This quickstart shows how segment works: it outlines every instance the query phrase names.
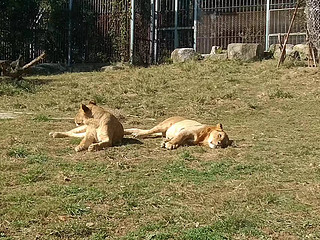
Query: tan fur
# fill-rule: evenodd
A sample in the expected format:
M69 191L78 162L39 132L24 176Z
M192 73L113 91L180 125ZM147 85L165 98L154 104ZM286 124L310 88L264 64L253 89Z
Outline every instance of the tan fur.
M166 137L161 146L169 150L178 148L180 146L185 144L190 145L205 145L211 148L221 147L224 148L230 145L231 141L229 140L228 136L224 131L221 124L217 124L216 126L211 126L205 125L193 120L189 120L182 117L177 116L169 118L152 128L148 130L139 129L135 128L129 129L125 129L126 134L131 134L136 137L145 137L155 135L161 135Z
M107 147L114 146L114 144L121 142L123 138L124 132L123 126L114 115L105 110L101 107L97 106L94 101L89 101L91 102L87 105L82 104L78 112L75 117L75 122L78 127L69 131L65 132L52 132L48 134L54 138L71 137L83 138L79 145L75 149L77 152L88 149L88 151L95 151L103 149Z

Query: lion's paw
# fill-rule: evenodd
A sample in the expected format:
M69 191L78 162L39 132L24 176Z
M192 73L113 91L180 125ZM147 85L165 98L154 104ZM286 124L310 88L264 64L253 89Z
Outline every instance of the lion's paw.
M162 141L161 146L161 148L165 148L166 144L166 141Z
M135 138L145 138L146 136L146 135L141 133L135 132L136 133L132 133L132 136Z
M88 151L91 152L99 150L99 145L97 144L92 144L88 147Z
M166 142L164 147L169 150L177 149L179 145L177 144L173 144L169 142Z
M137 133L133 133L131 134L134 138L138 138L139 136L139 134Z
M54 138L57 138L62 137L62 134L58 132L50 132L49 135L50 136Z
M83 146L79 145L76 147L75 146L75 151L78 152L83 151L84 150Z

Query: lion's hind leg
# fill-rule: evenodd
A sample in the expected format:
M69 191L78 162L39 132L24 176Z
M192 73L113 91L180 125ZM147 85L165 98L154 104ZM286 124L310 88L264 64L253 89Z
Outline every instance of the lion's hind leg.
M192 141L194 139L194 135L191 133L187 131L183 130L177 135L171 139L167 139L167 141L164 141L161 146L166 149L171 150L175 149L182 145L186 143L190 140Z
M159 137L164 135L165 131L164 130L164 134L159 128L155 127L153 128L148 130L140 129L137 128L125 129L124 132L126 135L130 134L135 137L141 138L150 137Z
M129 129L125 129L125 134L131 134L135 137L138 137L143 138L149 136L165 136L166 131L174 124L184 119L185 118L179 117L172 117L165 120L154 127L148 130L139 129L135 128Z

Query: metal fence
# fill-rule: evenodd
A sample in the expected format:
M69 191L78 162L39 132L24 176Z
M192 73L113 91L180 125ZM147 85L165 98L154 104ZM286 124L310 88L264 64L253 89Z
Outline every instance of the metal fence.
M226 48L229 43L260 43L264 45L267 50L270 44L278 43L278 35L284 36L287 32L296 2L296 0L252 0L248 1L240 0L225 1L215 0L204 0L199 2L200 14L199 12L197 39L197 51L204 53L209 53L212 46L219 46ZM303 19L303 7L299 11L300 16L293 26L289 41L293 44L304 42L306 35L305 22Z
M47 61L52 62L77 63L127 61L132 57L133 62L140 64L148 64L165 61L174 49L180 47L192 47L201 53L210 53L212 46L219 46L226 48L229 43L253 42L263 44L267 49L270 44L278 43L278 35L282 36L286 34L297 0L135 0L67 0L51 1L50 7L37 0L29 0L21 16L15 14L0 1L0 59L15 59L20 54L24 55L26 60L30 60L45 50L47 51ZM300 43L305 41L306 31L303 8L298 11L300 16L293 26L289 43ZM130 12L133 6L134 11Z
M254 0L248 1L238 0L230 1L206 0L200 2L200 8L201 10L198 24L197 47L198 52L209 53L212 46L219 46L226 48L229 43L233 43L254 42L263 43L265 39L266 15L265 9L266 5L264 0Z
M269 22L268 27L266 39L266 45L268 46L272 44L278 43L278 39L279 35L283 38L287 33L294 10L296 6L296 0L270 0L266 11L269 13L268 22ZM304 5L302 5L298 10L296 19L292 27L288 43L295 44L306 42L306 22L304 10Z
M156 55L155 59L160 62L165 60L175 48L182 47L193 47L194 41L194 14L195 0L154 0L155 6L154 13L156 17L155 27L156 35L154 41L156 51Z
M31 0L22 4L27 5L33 2L32 7L28 8L28 16L11 14L11 6L0 5L2 11L0 18L0 59L16 59L21 53L27 61L38 55L43 51L47 51L47 56L46 61L52 62L73 63L96 62L129 61L130 17L130 0L79 0L75 1L69 0L51 1L51 5L46 5L39 1ZM136 24L141 24L142 19L137 19ZM137 44L139 44L139 31L137 33ZM16 12L23 12L23 9L15 9ZM17 22L24 23L18 25Z

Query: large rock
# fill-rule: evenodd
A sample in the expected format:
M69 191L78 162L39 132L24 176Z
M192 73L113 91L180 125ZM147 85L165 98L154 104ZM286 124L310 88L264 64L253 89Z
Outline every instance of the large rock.
M101 68L101 71L106 72L118 70L122 70L125 68L121 66L112 65L108 65L110 66L105 66Z
M251 43L233 43L228 45L227 54L228 52L228 58L232 60L241 60L245 61L258 60L262 59L264 54L264 50L261 44Z
M293 51L297 52L301 60L308 60L309 56L309 48L308 44L298 44L293 47Z
M171 58L173 62L173 63L177 63L184 62L192 60L196 60L200 57L199 56L195 51L193 48L176 48L171 54Z
M278 44L275 44L271 45L269 49L270 49L271 52L273 52L273 56L275 59L279 59L281 55L280 45ZM286 44L286 57L294 57L295 53L295 51L293 49L294 45L292 44Z
M30 68L30 74L41 75L58 74L65 73L63 72L67 71L67 67L64 66L58 63L43 63L36 65Z

